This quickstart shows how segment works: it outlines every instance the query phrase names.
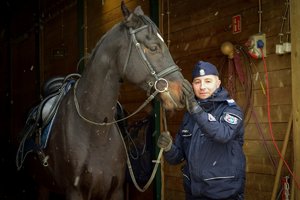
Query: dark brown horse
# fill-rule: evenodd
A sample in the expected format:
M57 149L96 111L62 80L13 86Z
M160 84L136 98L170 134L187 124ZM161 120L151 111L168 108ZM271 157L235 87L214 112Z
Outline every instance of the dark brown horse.
M41 150L44 160L48 164L44 167L39 163L45 173L38 178L46 180L45 185L57 188L66 194L67 200L97 200L101 199L114 200L124 199L123 187L126 165L126 155L115 117L116 108L121 80L127 80L135 84L152 95L148 101L155 97L161 101L163 106L170 111L182 108L184 100L181 89L183 77L179 69L175 64L156 26L143 12L139 6L131 13L122 1L121 8L125 20L116 25L103 36L93 51L81 77L77 80L75 84L63 98L55 115L47 147ZM46 178L46 174L50 175L51 179Z

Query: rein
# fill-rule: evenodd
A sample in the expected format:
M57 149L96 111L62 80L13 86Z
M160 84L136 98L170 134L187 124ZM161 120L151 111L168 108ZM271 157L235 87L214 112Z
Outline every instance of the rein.
M76 110L79 116L85 121L91 124L97 125L100 126L104 126L111 125L117 123L121 121L123 121L133 116L141 110L149 103L153 100L158 93L160 93L161 92L157 90L146 99L143 104L136 109L133 113L121 119L110 122L96 122L91 120L87 118L81 114L78 101L76 96L76 92L78 81L77 81L74 86L73 93L74 91L73 100L74 98L74 102L76 109Z
M160 148L160 150L156 160L154 160L152 161L156 164L155 165L151 174L151 176L145 185L144 185L142 189L138 184L135 178L135 176L133 172L132 166L129 158L128 153L123 137L121 137L124 145L127 157L127 163L130 175L134 185L138 191L139 190L141 192L145 192L148 188L152 182L154 178L157 171L158 167L161 162L161 158L163 154L163 148ZM165 111L163 111L162 114L163 114L164 130L167 131L167 125ZM121 135L120 129L119 132Z

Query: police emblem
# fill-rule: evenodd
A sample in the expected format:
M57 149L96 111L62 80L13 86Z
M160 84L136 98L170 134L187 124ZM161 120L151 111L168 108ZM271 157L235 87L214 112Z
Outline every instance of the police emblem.
M224 120L230 124L237 124L238 120L238 118L231 115L227 113L224 118Z
M204 69L200 69L199 72L200 75L203 76L205 75L205 73Z

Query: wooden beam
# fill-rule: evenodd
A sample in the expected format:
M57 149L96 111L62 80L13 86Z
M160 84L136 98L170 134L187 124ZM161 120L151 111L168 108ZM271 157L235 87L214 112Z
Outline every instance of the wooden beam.
M300 114L299 115L300 105L300 93L299 95L300 87L299 83L300 71L300 21L299 23L300 15L300 0L291 0L290 3L291 13L290 11L291 23L291 40L292 44L291 63L291 71L292 85L293 119L293 131L294 153L294 173L297 177L298 184L300 181L300 153L299 155L300 149L300 124L299 120ZM299 188L295 190L295 199L300 199L300 193Z
M281 176L282 173L283 159L285 159L285 156L288 143L290 135L292 123L292 115L291 113L289 120L288 127L286 132L283 146L281 152L282 157L279 162L276 174L275 181L274 186L273 184L273 189L272 196L271 200L275 200L276 198Z
M84 0L78 0L77 3L77 18L78 38L78 42L79 56L78 60L79 60L85 56L85 45L86 47L85 39L86 35L85 28L87 25L88 24L85 24L86 15L85 10L86 1L85 3ZM83 71L85 64L84 66L85 61L83 59L83 62L79 62L78 70L80 73Z

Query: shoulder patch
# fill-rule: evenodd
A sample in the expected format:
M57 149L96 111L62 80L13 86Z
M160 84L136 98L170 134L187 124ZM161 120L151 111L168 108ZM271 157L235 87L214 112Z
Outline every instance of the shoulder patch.
M234 116L227 113L226 114L224 118L224 120L230 124L237 124L238 122L238 118Z

